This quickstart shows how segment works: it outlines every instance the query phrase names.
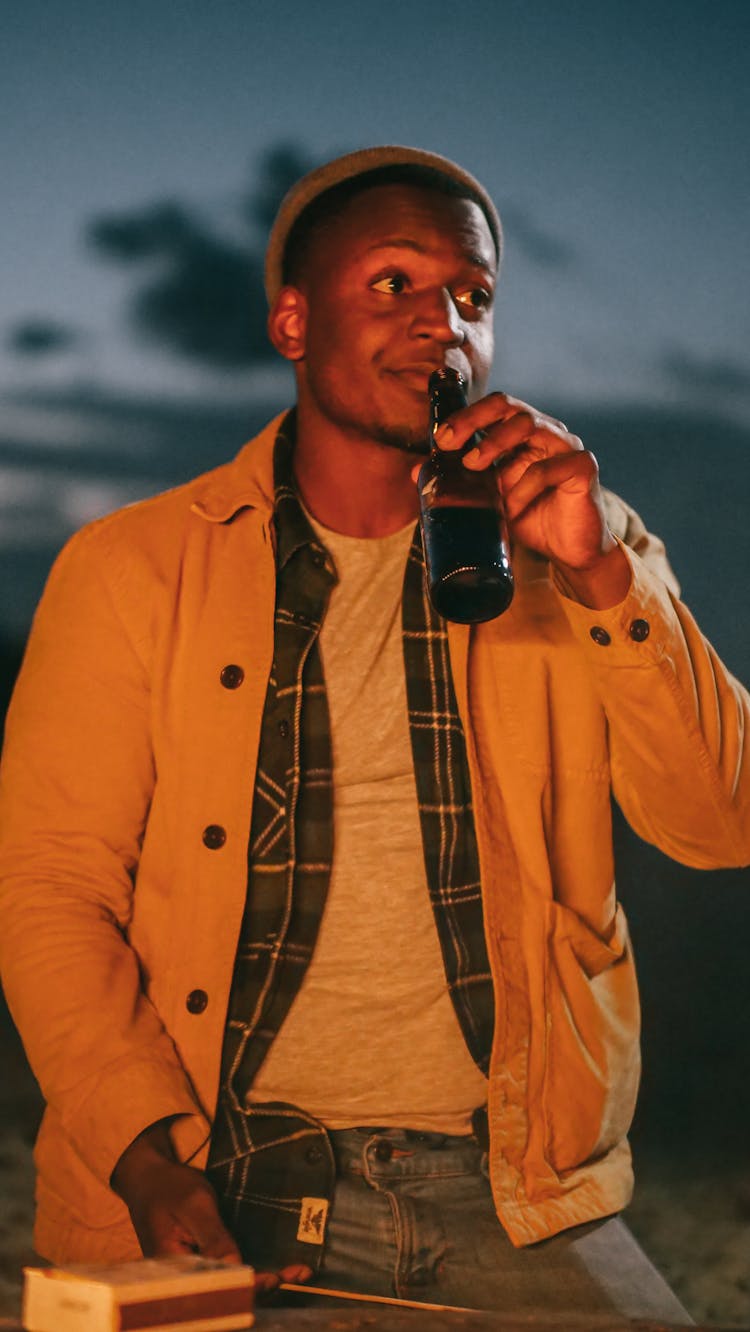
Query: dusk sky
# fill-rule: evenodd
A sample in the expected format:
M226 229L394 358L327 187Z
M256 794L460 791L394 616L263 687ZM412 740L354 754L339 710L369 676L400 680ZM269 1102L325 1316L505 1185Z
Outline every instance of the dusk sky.
M368 143L401 142L444 153L474 172L493 194L505 222L506 252L497 310L498 348L493 383L561 417L597 454L604 479L665 539L687 603L731 670L750 684L750 639L746 590L750 565L750 187L749 0L316 0L18 0L4 5L0 42L0 688L7 689L51 562L66 538L87 520L221 463L293 396L288 368L264 351L265 302L256 285L268 227L261 222L270 161L298 161L300 170ZM647 1038L641 1121L666 1158L689 1138L696 1152L683 1178L710 1170L718 1152L738 1143L721 1197L728 1210L747 1149L750 870L698 876L626 841L621 832L618 865L639 958ZM669 1227L679 1226L683 1195L677 1190ZM685 1265L701 1266L687 1243ZM201 355L175 351L202 342Z
M671 542L681 575L694 556L686 593L738 664L750 660L747 631L724 598L724 626L702 546L717 530L725 545L713 555L741 577L750 562L746 517L750 488L750 311L747 252L750 217L747 56L750 6L745 0L488 0L361 3L234 0L28 0L7 10L0 44L2 223L0 258L0 630L23 636L51 560L68 534L88 519L230 457L266 415L291 401L288 368L265 350L265 301L255 284L269 225L257 218L270 154L284 150L303 170L333 155L374 142L405 142L445 153L472 170L496 197L506 228L506 254L498 304L498 350L493 383L561 416L596 449L605 474ZM669 427L673 458L657 431L659 411ZM616 430L610 412L625 410L638 418ZM200 355L177 354L197 340L207 342ZM178 413L167 426L161 405L167 399Z
M240 203L268 146L290 142L314 163L339 151L378 141L408 142L446 153L473 170L492 191L507 221L507 259L499 306L497 382L528 395L674 401L721 395L731 413L750 417L746 240L750 230L747 47L750 7L744 0L598 0L467 0L466 4L428 3L256 3L252 0L27 1L6 11L0 60L2 103L1 387L39 377L59 382L84 377L156 392L238 388L237 376L213 375L140 347L129 338L122 312L134 275L97 255L83 241L90 219L171 199L190 206L229 237L236 233ZM80 336L65 355L30 359L9 354L6 335L29 316L54 319Z

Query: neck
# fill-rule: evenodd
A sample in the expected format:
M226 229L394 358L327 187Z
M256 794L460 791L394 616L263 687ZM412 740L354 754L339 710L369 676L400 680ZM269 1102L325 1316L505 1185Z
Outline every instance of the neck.
M417 493L411 474L416 456L365 437L354 438L335 424L322 420L300 400L297 416L297 438L294 457L295 479L305 506L321 524L345 535L361 537L382 537L398 531L417 518L419 511Z

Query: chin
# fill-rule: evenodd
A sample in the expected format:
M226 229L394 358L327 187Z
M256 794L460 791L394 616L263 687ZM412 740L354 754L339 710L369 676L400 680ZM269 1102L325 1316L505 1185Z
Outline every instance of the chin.
M431 447L429 438L423 426L418 429L404 425L400 427L381 427L376 436L379 442L387 447L396 449L407 454L422 456L427 456L430 452Z

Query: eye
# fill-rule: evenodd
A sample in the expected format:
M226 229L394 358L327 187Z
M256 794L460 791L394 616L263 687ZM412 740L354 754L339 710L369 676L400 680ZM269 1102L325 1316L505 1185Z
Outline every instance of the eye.
M385 294L394 295L402 294L407 288L408 284L408 280L404 274L400 272L395 272L383 276L375 280L371 285L371 289Z
M472 287L457 292L453 295L457 305L473 311L482 311L490 308L492 304L492 292L482 287Z

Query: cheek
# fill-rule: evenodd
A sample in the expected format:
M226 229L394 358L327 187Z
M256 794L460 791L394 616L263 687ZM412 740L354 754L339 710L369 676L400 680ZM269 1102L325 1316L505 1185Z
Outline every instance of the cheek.
M476 388L483 392L492 366L494 350L494 333L491 325L484 329L478 329L475 325L471 338L471 360L474 373L474 379Z

